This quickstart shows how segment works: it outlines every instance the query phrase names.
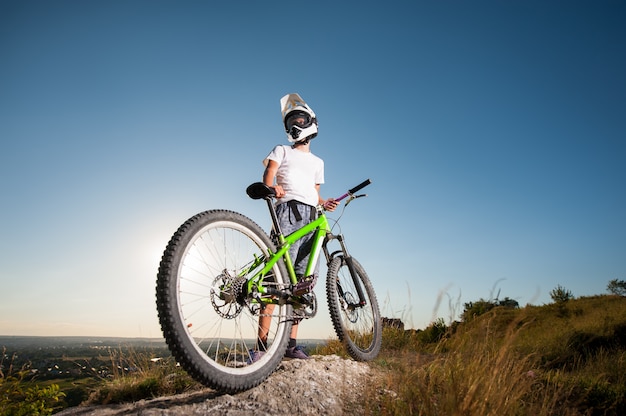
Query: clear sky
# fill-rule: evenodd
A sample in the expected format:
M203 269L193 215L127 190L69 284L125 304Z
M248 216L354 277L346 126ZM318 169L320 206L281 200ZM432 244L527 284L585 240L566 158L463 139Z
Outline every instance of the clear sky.
M514 298L522 305L551 303L549 292L560 284L577 296L606 293L608 280L626 278L626 3L622 1L320 1L300 3L275 1L0 1L0 335L71 335L160 337L154 291L159 259L172 233L186 218L206 209L225 208L242 212L268 228L266 205L246 198L245 187L261 178L262 160L274 145L288 143L281 127L279 100L285 93L298 92L318 114L320 132L311 149L327 162L323 196L337 196L369 177L368 197L348 206L341 223L351 252L365 266L378 293L383 315L403 319L408 327L423 328L436 317L455 318L466 302L498 296ZM301 338L327 338L332 332L325 306L318 317L301 325ZM323 285L315 289L321 304L325 304Z

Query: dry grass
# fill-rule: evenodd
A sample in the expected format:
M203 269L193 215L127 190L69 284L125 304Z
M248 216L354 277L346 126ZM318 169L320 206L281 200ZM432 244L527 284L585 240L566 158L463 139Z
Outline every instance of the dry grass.
M384 370L385 377L369 386L367 413L374 415L566 415L593 414L622 415L626 410L626 340L622 331L626 326L626 298L604 296L570 302L565 313L551 305L518 309L497 308L476 320L456 325L437 344L425 343L420 338L421 333L387 329L385 333L385 347L375 365Z
M363 401L365 415L462 415L466 416L513 415L626 415L626 297L598 296L573 300L564 305L529 306L519 309L496 308L468 322L446 325L439 319L422 331L407 331L391 328L384 329L381 355L370 364L379 376L368 381ZM202 387L183 372L171 357L155 362L151 351L126 350L111 351L111 367L115 370L90 397L90 404L120 403L190 391ZM331 340L311 353L326 355L335 354L347 358L343 345L338 340Z
M132 348L110 351L112 375L96 389L91 394L86 404L105 404L131 402L139 400L172 395L199 389L203 387L177 366L173 357L158 359L151 351L138 351Z

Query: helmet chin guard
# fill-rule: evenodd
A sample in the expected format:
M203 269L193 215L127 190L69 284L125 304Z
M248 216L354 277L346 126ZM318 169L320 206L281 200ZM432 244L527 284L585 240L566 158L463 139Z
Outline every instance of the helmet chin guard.
M280 101L282 118L288 140L293 143L296 143L312 139L317 135L318 127L316 116L313 111L299 95L295 93L291 93L282 97Z

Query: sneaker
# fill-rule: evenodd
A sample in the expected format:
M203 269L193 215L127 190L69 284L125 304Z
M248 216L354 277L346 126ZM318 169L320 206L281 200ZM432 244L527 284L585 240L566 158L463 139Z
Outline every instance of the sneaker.
M297 347L293 347L287 348L285 355L286 358L295 359L307 359L311 358L304 352L304 350L302 346L295 346Z
M250 365L258 361L265 353L264 351L253 350L249 350L249 356L245 364Z

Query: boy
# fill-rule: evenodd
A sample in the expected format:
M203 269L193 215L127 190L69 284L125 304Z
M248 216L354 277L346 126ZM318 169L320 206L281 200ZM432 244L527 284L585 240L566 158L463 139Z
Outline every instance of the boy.
M338 203L332 199L324 200L319 193L320 186L324 181L324 161L310 152L310 141L317 136L318 126L316 115L298 94L288 94L281 98L281 110L284 128L291 146L279 145L272 150L263 162L265 166L263 182L275 190L277 200L276 208L279 224L283 233L288 234L304 226L316 218L316 205L322 205L327 211L334 211ZM314 284L317 278L318 265L316 265L314 276L304 276L312 243L312 233L293 244L289 251L298 280L306 278ZM296 343L299 322L296 318L293 324L287 351L285 357L304 359L309 357ZM259 350L254 352L253 362L260 357L265 346L271 318L262 316L259 320Z

